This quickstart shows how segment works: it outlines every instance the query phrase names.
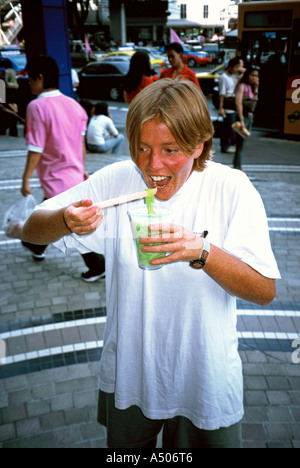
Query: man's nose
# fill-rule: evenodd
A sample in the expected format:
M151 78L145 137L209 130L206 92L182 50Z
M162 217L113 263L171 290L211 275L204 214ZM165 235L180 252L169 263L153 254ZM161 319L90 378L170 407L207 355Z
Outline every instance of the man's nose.
M148 165L149 167L152 171L156 171L162 168L163 167L163 163L161 155L159 151L153 150L155 151L152 151L149 157L149 161Z

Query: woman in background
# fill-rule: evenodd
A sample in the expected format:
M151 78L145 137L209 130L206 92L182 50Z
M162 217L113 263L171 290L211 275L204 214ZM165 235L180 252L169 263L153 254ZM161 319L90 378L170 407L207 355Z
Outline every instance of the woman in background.
M112 151L113 154L121 154L123 144L125 139L124 135L120 134L116 128L111 117L107 103L103 102L95 105L94 115L91 119L88 127L87 136L87 146L90 151L100 153L106 153Z
M124 97L125 101L130 104L136 95L143 89L153 83L153 78L151 78L152 73L149 57L147 53L143 51L137 51L133 56L130 63L130 68L125 81Z
M242 153L245 137L241 136L240 133L245 133L245 128L249 132L251 131L253 123L253 115L258 98L259 78L259 67L255 66L252 66L247 69L236 89L236 115L237 119L240 123L240 132L236 136L236 150L233 162L234 169L242 170Z

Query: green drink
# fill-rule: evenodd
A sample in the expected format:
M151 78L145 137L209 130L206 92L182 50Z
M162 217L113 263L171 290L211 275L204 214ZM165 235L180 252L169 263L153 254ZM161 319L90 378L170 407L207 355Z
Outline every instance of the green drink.
M166 253L144 252L142 250L143 245L139 242L141 238L157 235L161 231L154 231L150 232L148 229L149 225L170 223L170 212L166 209L155 209L155 213L148 214L148 210L146 206L139 206L128 211L131 221L132 229L136 244L136 248L138 257L138 261L140 268L147 270L154 270L162 268L163 265L151 265L151 260L162 258L166 256Z

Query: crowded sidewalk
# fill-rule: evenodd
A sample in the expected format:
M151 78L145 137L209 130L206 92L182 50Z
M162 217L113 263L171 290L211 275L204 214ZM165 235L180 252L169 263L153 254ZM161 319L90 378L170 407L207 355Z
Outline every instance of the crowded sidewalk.
M20 242L8 239L0 232L1 263L0 268L0 339L6 343L6 359L0 365L0 448L106 448L105 429L96 423L98 373L106 315L105 302L105 280L86 285L80 278L84 265L79 254L66 256L51 246L43 263L34 263L29 253L23 249ZM299 175L300 171L300 142L278 139L256 129L247 143L244 153L244 169L263 198L268 216L271 240L282 278L277 285L277 294L274 302L265 308L238 300L238 326L240 355L243 362L245 413L243 424L244 448L300 448L300 255L299 251L300 219ZM25 139L0 136L0 185L1 197L0 220L6 209L20 198L21 179L26 157ZM86 168L90 175L107 164L129 158L128 147L122 156L88 153ZM231 165L232 155L220 153L219 139L214 140L215 161ZM43 194L35 175L31 185L37 201L41 201Z

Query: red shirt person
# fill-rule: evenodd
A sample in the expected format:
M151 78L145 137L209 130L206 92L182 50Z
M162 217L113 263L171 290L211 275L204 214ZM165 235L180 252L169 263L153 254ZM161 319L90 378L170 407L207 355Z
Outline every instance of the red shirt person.
M151 66L149 56L145 51L137 51L132 57L130 63L130 68L125 80L124 93L124 101L130 104L140 91L154 82L152 77L153 71L152 73Z
M195 73L190 69L183 63L183 47L178 42L173 42L166 46L166 50L171 67L161 73L160 79L168 78L175 79L177 78L182 79L186 79L195 83L201 90L200 85Z

